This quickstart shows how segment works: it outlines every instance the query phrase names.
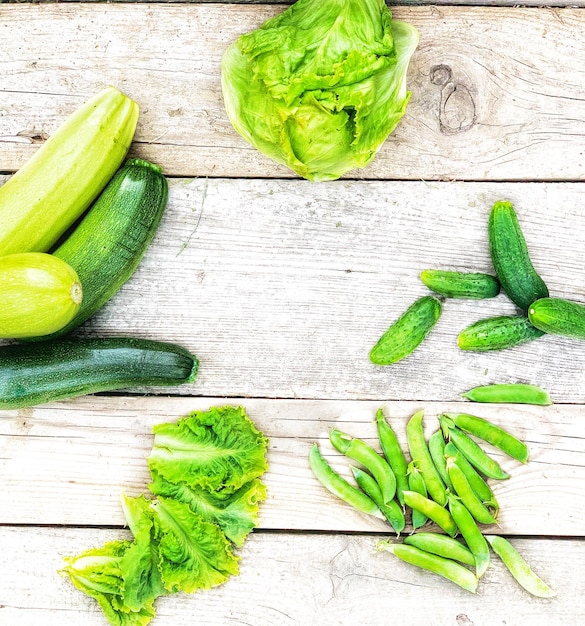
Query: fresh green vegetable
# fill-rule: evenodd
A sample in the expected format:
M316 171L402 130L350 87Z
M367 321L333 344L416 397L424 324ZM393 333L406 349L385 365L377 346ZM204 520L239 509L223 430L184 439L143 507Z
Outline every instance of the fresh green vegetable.
M537 386L528 384L518 383L510 384L495 384L476 387L460 395L475 402L490 403L512 403L521 404L550 405L552 402L548 392Z
M51 333L63 327L76 315L82 300L82 288L77 274L71 266L49 254L28 252L11 254L0 258L0 338L20 338Z
M409 420L407 424L406 430L408 445L413 463L422 474L428 493L432 499L440 505L444 506L446 502L446 490L442 480L432 460L424 434L423 425L423 419L424 411L420 410L415 413Z
M541 578L537 576L512 544L502 537L494 535L485 537L494 551L501 559L518 583L527 591L535 596L543 598L548 598L556 596L556 592L549 587Z
M412 491L420 494L426 498L429 495L421 472L416 467L412 461L407 465L408 491ZM427 522L428 518L421 510L413 509L412 512L412 523L413 529L417 529L423 526Z
M550 298L544 297L531 303L528 313L529 320L535 326L542 331L550 334L579 339L585 339L585 305L580 303L560 298Z
M354 460L361 464L372 473L381 490L384 503L388 503L392 501L396 493L396 479L391 468L384 458L376 452L373 448L363 441L337 429L332 429L329 437L332 444L337 450L349 458Z
M382 492L375 478L360 468L350 465L350 469L359 488L374 501L380 510L391 525L396 533L400 534L405 526L405 518L402 510L395 500L385 503Z
M175 460L178 465L172 484L159 474L154 474L151 489L158 496L154 498L122 496L122 504L127 524L134 537L132 541L114 541L103 546L66 559L66 565L60 572L82 591L96 599L112 626L146 626L155 616L154 602L159 596L179 592L191 593L219 585L239 572L239 558L234 552L234 546L240 546L249 531L248 522L256 517L258 501L264 498L265 490L258 476L251 478L249 473L241 471L244 466L266 467L265 463L258 463L258 455L266 455L267 440L257 430L241 407L223 407L204 412L196 412L182 419L178 428L182 433L185 426L190 427L189 444ZM225 464L210 462L207 470L212 473L218 471L218 480L205 481L206 487L193 485L201 482L196 472L194 481L186 457L192 454L196 458L210 448L218 458L221 445L227 459L239 458L234 470L226 472ZM235 430L243 440L257 439L258 447L253 449L242 443L242 449L235 451L231 430ZM166 430L174 424L160 424L154 430ZM252 457L248 465L243 458L247 453ZM231 489L236 483L240 485L236 492ZM216 489L207 490L210 484Z
M460 541L447 535L431 532L420 532L404 537L404 543L442 557L455 560L467 565L475 566L475 558L468 548Z
M468 591L475 593L478 585L478 578L469 570L455 561L420 549L414 546L403 543L391 543L387 541L377 543L378 549L390 552L402 560L406 562L426 570L437 574L453 582Z
M0 359L3 365L0 369L0 409L20 408L87 394L136 386L173 386L194 381L199 364L195 356L176 344L144 339L124 337L107 338L59 339L45 342L22 345L7 345L0 347Z
M102 190L121 164L132 142L139 114L138 104L113 87L108 87L79 107L16 173L0 189L0 256L18 252L47 252L84 212Z
M459 497L464 505L478 523L485 524L493 524L497 521L492 515L487 507L473 489L465 474L456 461L455 457L446 457L446 463L447 469L453 488L452 492Z
M459 333L457 341L459 348L463 350L479 352L504 349L520 345L543 336L545 333L534 326L526 316L512 315L514 316L498 316L477 321L464 329Z
M498 279L491 275L484 273L476 273L428 269L421 272L420 277L421 281L430 289L436 293L445 297L453 298L474 299L481 299L492 298L498 295L500 291L500 285Z
M414 351L423 341L435 325L440 317L442 308L440 302L432 296L424 296L413 303L388 329L380 338L371 350L369 355L371 362L377 365L390 365L403 359Z
M478 527L472 515L460 499L452 494L448 494L448 506L452 517L456 525L475 559L476 575L478 579L483 575L489 566L490 558L490 554L488 545L482 533Z
M437 429L429 438L428 443L429 452L434 465L438 473L446 488L452 490L453 486L452 485L446 468L445 449L446 443L441 429Z
M406 505L413 509L419 511L439 526L449 535L453 537L457 534L457 526L451 514L445 507L440 505L433 500L413 491L406 491L404 494Z
M407 474L407 462L394 431L384 416L383 410L379 409L376 414L376 422L379 441L382 451L396 478L396 495L400 504L404 505L403 491L409 489Z
M546 285L534 268L529 255L526 241L520 227L515 210L510 202L500 201L494 204L490 213L488 229L490 252L494 268L502 287L510 299L525 313L536 299L548 297L549 293Z
M500 480L509 478L509 474L502 469L498 462L491 457L470 437L455 425L454 421L447 415L444 414L439 417L441 426L445 435L477 470L487 477Z
M173 499L187 503L192 510L200 515L204 521L216 523L221 529L229 540L237 547L241 547L251 530L258 525L259 505L266 497L266 487L260 479L253 479L234 491L221 489L212 491L188 484L184 481L170 482L156 472L152 472L153 480L149 487L151 492L155 495Z
M53 337L64 335L84 322L107 302L134 273L153 238L167 204L168 188L166 179L158 166L140 159L132 159L119 169L81 222L53 254L75 269L83 287L84 299L75 317Z
M482 477L475 468L459 450L455 446L452 442L447 442L445 446L445 455L453 458L464 474L468 482L473 490L485 505L494 509L494 515L496 515L499 509L499 505L493 492L490 486Z
M182 482L189 486L201 487L210 491L216 491L220 489L225 493L232 493L250 481L262 475L267 470L266 453L267 440L254 426L247 416L244 407L214 407L207 411L194 412L174 423L155 425L153 447L148 459L149 468L151 472L173 483Z
M410 59L418 44L418 32L411 25L393 20L389 9L383 0L299 0L282 13L268 20L259 28L240 37L227 48L222 60L222 87L227 114L237 132L260 151L307 179L318 181L336 179L350 170L367 166L404 114L410 95L406 88L406 74Z
M497 447L510 456L524 463L528 461L528 449L525 443L520 440L507 431L485 419L480 417L464 413L459 413L455 414L447 413L445 415L452 419L454 424L459 428Z
M340 499L354 508L367 514L372 515L381 519L385 519L385 517L381 512L372 499L359 489L352 485L333 469L321 454L317 444L312 445L309 455L309 462L312 472L320 483L329 491Z

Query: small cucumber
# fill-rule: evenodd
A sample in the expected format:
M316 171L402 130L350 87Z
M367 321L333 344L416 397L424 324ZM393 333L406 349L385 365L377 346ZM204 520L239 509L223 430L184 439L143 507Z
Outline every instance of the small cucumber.
M503 289L509 298L521 309L526 312L533 301L549 296L548 288L543 280L535 270L530 259L525 239L520 227L515 211L511 203L506 201L501 201L494 204L490 213L488 228L490 252L494 268Z
M484 273L475 273L440 270L430 270L421 271L420 277L421 281L430 289L436 293L449 298L479 299L492 298L498 295L500 291L500 285L498 280L494 276Z
M78 310L82 299L82 289L76 272L67 263L46 253L32 253L17 253L0 257L0 338L20 338L51 333L67 324L74 316Z
M167 204L168 194L167 180L158 166L140 159L132 159L119 169L81 222L67 239L54 251L54 255L67 263L76 270L84 290L84 299L74 319L52 337L64 335L83 323L109 300L133 274L142 259L156 232Z
M370 361L377 365L389 365L397 362L409 355L417 348L436 324L441 314L442 306L438 299L432 296L424 296L415 301L402 315L399 319L390 326L370 351Z
M120 166L132 142L139 114L138 105L114 87L108 87L89 100L74 112L19 170L0 188L0 256L12 253L33 251L48 252L65 231L83 214Z
M498 316L477 321L461 331L457 340L459 348L463 350L479 352L504 349L519 345L543 336L544 332L535 327L526 316Z
M528 316L531 323L543 332L551 334L580 339L585 339L585 305L580 303L560 298L554 298L550 297L537 300L532 303L528 312Z
M0 347L0 409L21 408L82 395L137 386L173 386L194 381L199 366L196 357L180 346L170 343L138 338L113 337L107 338L60 339L40 343L14 344Z

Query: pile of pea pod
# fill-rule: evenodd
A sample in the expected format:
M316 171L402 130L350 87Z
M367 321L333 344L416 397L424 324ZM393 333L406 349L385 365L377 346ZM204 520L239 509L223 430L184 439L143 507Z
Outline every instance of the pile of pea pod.
M424 435L423 410L418 411L409 418L405 427L410 461L401 448L395 433L381 410L375 415L381 454L363 440L336 429L330 430L329 439L333 447L356 465L349 465L356 482L355 486L334 470L323 456L317 444L312 445L309 455L309 464L318 481L333 494L358 510L386 521L397 534L396 540L379 541L376 548L392 553L402 560L441 576L475 594L480 579L489 567L491 550L499 557L519 584L532 595L544 598L552 597L556 593L536 575L509 541L497 535L483 535L482 526L496 524L499 506L488 480L507 480L509 475L494 458L488 455L477 440L491 444L521 463L528 462L528 450L525 444L510 433L483 418L465 413L444 413L439 416L439 427L427 440ZM406 525L409 515L413 531L401 542L399 538ZM430 532L423 529L429 521L443 532Z

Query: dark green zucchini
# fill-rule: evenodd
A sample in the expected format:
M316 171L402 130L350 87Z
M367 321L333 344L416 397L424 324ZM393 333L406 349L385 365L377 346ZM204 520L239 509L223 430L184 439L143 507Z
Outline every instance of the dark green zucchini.
M174 386L193 381L197 374L199 360L185 349L175 344L139 338L116 337L108 338L57 339L45 342L0 346L0 409L20 408L87 394L139 386Z
M488 225L490 252L494 268L503 289L509 298L525 313L535 300L549 296L549 291L543 280L534 268L530 258L526 242L522 232L514 209L511 203L506 201L495 202L491 210Z
M54 338L67 334L85 321L111 299L135 271L152 240L159 225L168 200L168 184L159 166L140 159L130 159L119 169L78 226L53 253L75 269L81 283L84 296L79 310L70 323L57 332L41 339Z

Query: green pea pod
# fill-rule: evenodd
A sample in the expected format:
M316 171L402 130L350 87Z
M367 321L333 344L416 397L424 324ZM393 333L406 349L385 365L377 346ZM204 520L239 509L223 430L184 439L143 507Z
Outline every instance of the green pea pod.
M505 472L497 462L486 454L484 450L469 436L455 425L452 419L444 414L439 417L439 420L444 432L457 448L478 471L490 478L501 480L510 478L509 474Z
M480 417L464 413L458 414L444 414L452 419L456 426L462 430L475 436L493 445L501 450L511 457L523 463L528 462L528 448L524 443L505 430Z
M411 491L404 491L405 504L412 509L420 511L444 530L449 535L453 537L457 534L457 526L451 514L446 508L439 505L435 501L425 497L417 492Z
M494 516L496 516L499 509L499 505L491 488L485 480L480 475L477 471L461 453L452 442L447 442L445 449L445 455L452 457L465 475L470 485L479 498L485 505L494 509Z
M485 537L494 551L501 559L512 575L521 586L532 595L543 598L548 598L556 596L556 592L549 587L541 578L537 576L511 543L502 537L494 535Z
M401 533L405 526L405 518L400 506L393 500L389 503L384 503L382 493L376 480L369 474L363 470L354 466L349 466L359 488L374 501L397 534Z
M473 490L464 473L458 465L453 457L447 457L446 462L448 473L454 488L453 490L477 522L484 524L493 524L497 522L486 506Z
M390 552L402 560L408 563L437 574L453 582L468 591L475 593L477 589L478 583L477 577L469 570L455 561L430 553L408 544L402 543L378 542L377 549Z
M467 544L475 559L476 575L478 579L485 573L490 561L490 554L488 545L484 537L471 514L459 498L449 493L448 500L449 511L456 525Z
M476 387L460 395L475 402L488 403L504 403L527 404L546 406L552 404L551 398L547 392L538 386L520 383L512 384L495 384Z
M309 456L309 463L314 475L321 484L333 494L354 508L364 513L383 519L385 518L371 498L361 491L352 485L336 472L323 457L320 452L317 444L314 444L311 448Z
M379 440L382 451L396 478L396 493L399 503L404 507L403 491L409 489L407 474L407 462L396 435L394 431L387 421L384 416L383 410L379 409L376 414L376 421Z
M396 479L392 470L384 458L377 453L374 449L361 439L355 438L348 434L334 428L330 433L330 440L332 445L340 452L346 456L358 462L371 472L381 489L384 502L388 503L392 501L396 493Z
M390 326L370 351L370 361L377 365L388 365L398 362L413 352L423 341L438 321L442 311L441 303L434 296L424 296L416 301L403 313L401 317Z
M425 483L421 473L415 466L413 462L410 462L407 467L408 490L416 492L426 497L428 495ZM424 513L416 509L413 509L412 514L412 524L414 529L420 528L427 522L428 518Z
M485 273L476 273L441 270L423 270L420 275L421 281L430 289L436 293L448 298L477 299L493 298L498 295L500 291L500 284L496 277Z
M448 489L453 490L453 486L449 477L446 466L446 461L444 452L446 443L441 430L440 429L433 433L429 439L428 444L429 451L434 464L443 482Z
M423 412L422 410L415 413L407 423L406 430L408 445L410 452L411 458L417 468L421 471L428 493L432 499L442 506L446 505L446 490L442 480L433 462L424 436L423 421Z
M404 538L404 543L445 558L452 559L470 566L475 566L475 558L469 549L462 543L456 539L443 534L432 532L418 532Z

